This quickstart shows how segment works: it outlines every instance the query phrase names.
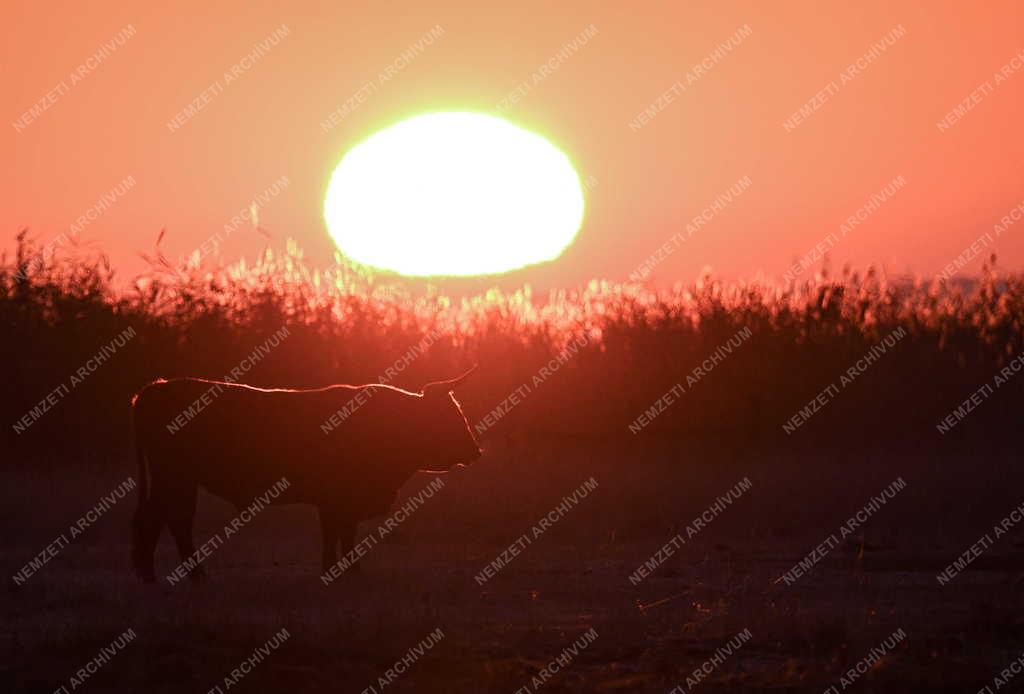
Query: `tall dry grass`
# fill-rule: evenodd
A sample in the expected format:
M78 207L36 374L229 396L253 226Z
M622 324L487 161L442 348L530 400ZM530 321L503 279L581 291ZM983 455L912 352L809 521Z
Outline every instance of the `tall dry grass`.
M409 388L481 364L462 401L475 423L526 382L530 393L482 435L485 441L524 445L547 436L646 445L653 441L772 447L799 445L844 449L868 444L948 442L952 440L1013 441L1024 379L1012 380L945 438L934 425L1023 349L1024 276L998 274L994 255L970 287L923 280L890 283L873 270L817 276L786 286L755 282L725 283L707 275L663 289L598 280L538 297L527 287L452 298L434 288L371 273L340 258L330 268L312 268L293 241L282 251L267 250L256 264L210 265L195 256L178 267L158 252L149 259L151 269L122 288L103 253L81 248L46 255L22 232L15 257L0 260L0 319L6 330L0 367L7 394L0 404L9 449L23 457L107 461L126 455L129 395L154 378L188 375L221 378L283 325L291 335L246 374L247 382L265 386L313 387L335 382L373 382L428 334L440 336L392 382ZM783 422L834 381L881 338L902 325L908 335L791 437L782 433ZM627 425L733 335L747 326L753 336L637 435ZM13 425L123 330L131 327L137 335L19 435ZM586 341L568 361L551 363L566 346ZM546 364L558 366L538 384L534 378Z

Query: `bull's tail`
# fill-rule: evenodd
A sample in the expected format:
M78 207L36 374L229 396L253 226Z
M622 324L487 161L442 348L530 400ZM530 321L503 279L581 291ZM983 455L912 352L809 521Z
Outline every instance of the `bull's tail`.
M133 518L132 529L132 564L137 575L144 581L151 582L155 580L153 554L160 530L160 524L154 517L152 505L150 503L150 479L148 462L139 421L137 402L140 395L136 394L131 399L131 419L138 470L138 506Z
M142 444L142 437L139 431L139 427L136 414L136 405L139 395L135 393L131 400L131 422L135 447L136 459L138 469L139 491L139 508L141 509L145 504L148 498L149 492L149 471L145 451Z

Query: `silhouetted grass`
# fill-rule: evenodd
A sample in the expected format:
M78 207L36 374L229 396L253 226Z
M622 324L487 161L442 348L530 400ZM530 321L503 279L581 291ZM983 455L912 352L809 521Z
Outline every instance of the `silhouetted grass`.
M46 257L22 233L15 258L0 262L0 315L6 329L3 364L7 394L0 407L13 448L39 457L74 452L77 460L109 460L127 449L129 395L153 378L189 375L221 378L283 325L291 335L246 374L246 382L266 386L311 387L330 383L376 381L426 335L439 335L429 350L408 363L392 383L410 388L481 365L461 398L473 424L526 382L530 393L482 435L484 442L544 436L625 440L641 445L666 440L737 446L815 445L841 449L873 443L947 442L966 436L990 442L1013 437L1009 403L1019 403L1024 379L1013 379L944 438L934 426L1023 348L1024 276L998 276L994 256L970 289L927 281L889 283L875 272L822 276L784 287L757 282L724 283L709 276L661 290L603 280L537 297L527 288L451 298L424 284L377 275L338 259L330 268L311 268L292 241L282 253L268 250L255 265L208 266L195 257L178 268L157 252L149 272L120 289L104 255L83 248ZM891 331L902 326L908 335L792 435L783 434L782 424ZM753 335L638 434L629 432L628 424L743 327ZM122 331L132 327L136 336L18 435L12 426ZM576 344L575 354L538 382L533 377L566 347Z

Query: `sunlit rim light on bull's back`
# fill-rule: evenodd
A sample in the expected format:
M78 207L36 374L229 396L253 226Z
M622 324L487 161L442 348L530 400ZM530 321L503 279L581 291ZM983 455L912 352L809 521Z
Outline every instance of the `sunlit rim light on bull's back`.
M416 116L379 132L348 151L333 173L326 194L323 213L330 234L344 255L363 264L412 276L470 275L499 273L557 258L574 240L582 223L584 207L583 188L569 157L545 139L494 116L463 112L446 112Z

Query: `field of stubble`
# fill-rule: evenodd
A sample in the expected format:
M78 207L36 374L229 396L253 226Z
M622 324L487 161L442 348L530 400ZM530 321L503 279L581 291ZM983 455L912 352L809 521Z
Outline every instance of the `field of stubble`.
M1021 587L1023 535L1016 529L999 539L975 566L942 587L935 576L1021 501L1014 456L987 450L982 466L965 451L938 456L908 452L791 458L747 453L725 461L678 450L605 449L601 458L546 443L507 451L496 450L456 477L363 559L362 571L325 586L319 579L318 521L311 507L265 509L207 558L208 583L140 585L129 571L129 522L135 499L127 496L18 587L10 577L134 470L131 465L52 474L45 465L19 465L2 493L0 527L7 543L1 564L6 581L0 663L0 686L4 692L179 692L384 691L503 692L627 691L778 692L980 691L1024 651ZM897 477L907 485L858 529L857 542L837 546L792 585L774 582ZM599 485L482 586L474 579L483 568L591 475ZM628 579L638 566L745 476L752 486L638 584ZM230 505L203 494L196 526L197 545L221 529L236 513ZM695 672L744 629L751 637L692 687ZM92 675L75 679L76 673L130 628L134 636ZM158 576L167 575L179 561L166 534L157 552ZM856 664L900 629L904 635L893 649L857 673ZM417 476L401 492L412 494L428 481ZM361 533L375 532L379 519L363 524ZM259 652L245 673L237 668ZM285 628L288 637L265 645Z

